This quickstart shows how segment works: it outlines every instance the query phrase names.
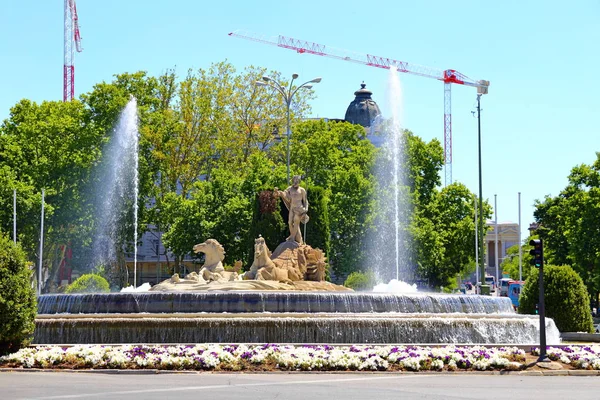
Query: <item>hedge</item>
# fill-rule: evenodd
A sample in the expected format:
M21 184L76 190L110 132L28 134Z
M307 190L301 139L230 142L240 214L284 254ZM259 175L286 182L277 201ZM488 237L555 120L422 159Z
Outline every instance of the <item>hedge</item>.
M31 272L24 252L19 245L10 240L7 235L0 233L0 355L16 351L21 347L27 345L31 341L35 326L34 322L37 311L37 304L35 294L31 281Z
M590 299L587 289L579 275L569 266L555 266L549 265L544 267L544 287L546 316L553 319L560 332L582 332L593 333L593 322L590 307ZM522 290L520 298L519 313L524 314L535 314L539 296L539 270L533 267Z
M77 279L68 286L65 293L106 293L110 292L110 287L108 281L103 277L97 274L84 274Z
M375 275L371 272L364 273L362 272L351 272L344 283L344 286L352 289L358 291L364 291L371 290L375 286L376 282Z

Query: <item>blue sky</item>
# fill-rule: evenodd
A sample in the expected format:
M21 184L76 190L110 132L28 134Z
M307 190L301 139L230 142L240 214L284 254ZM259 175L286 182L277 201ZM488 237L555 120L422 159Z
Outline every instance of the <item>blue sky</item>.
M314 117L342 118L362 80L385 112L387 71L293 51L227 36L228 32L242 29L272 37L280 34L358 53L378 55L441 69L453 68L472 78L491 80L490 93L482 98L483 196L492 203L497 194L498 221L518 221L517 193L522 192L523 235L532 217L534 199L557 195L566 183L566 177L573 166L592 162L599 147L600 79L598 69L600 62L600 0L558 1L406 1L390 0L376 2L352 1L205 1L77 0L84 51L76 55L75 95L91 90L95 83L112 80L113 74L145 70L154 75L175 66L182 76L189 68L206 68L212 63L227 59L240 70L249 65L263 66L286 74L299 73L301 80L321 76L323 81L315 86L317 98L312 104ZM62 99L63 43L63 1L21 0L0 3L0 120L9 116L9 108L24 97L37 101ZM453 130L453 180L465 183L473 192L478 193L477 121L472 114L476 104L476 89L454 85L452 94ZM443 84L435 80L403 74L404 126L426 140L443 140ZM533 178L534 171L540 171L538 180Z

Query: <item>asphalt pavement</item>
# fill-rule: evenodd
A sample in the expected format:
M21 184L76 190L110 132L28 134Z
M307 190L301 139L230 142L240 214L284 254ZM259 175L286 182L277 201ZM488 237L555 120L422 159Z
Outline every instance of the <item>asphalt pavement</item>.
M502 375L486 373L402 373L178 373L122 371L112 373L96 372L22 372L6 371L0 373L0 399L12 400L33 399L39 400L60 399L139 399L147 400L162 399L193 400L202 399L221 400L280 399L299 400L324 398L329 399L436 399L478 399L528 400L533 399L600 399L600 376L550 376Z

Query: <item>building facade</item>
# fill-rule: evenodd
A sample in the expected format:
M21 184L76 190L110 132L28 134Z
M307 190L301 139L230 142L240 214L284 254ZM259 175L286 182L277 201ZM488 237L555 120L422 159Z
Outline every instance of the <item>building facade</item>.
M519 243L519 232L520 228L518 223L507 221L497 223L497 230L494 221L486 221L487 231L485 238L486 254L485 258L486 274L494 276L497 280L501 278L503 272L499 266L507 255L507 249ZM498 277L496 274L496 242L497 240L498 258Z

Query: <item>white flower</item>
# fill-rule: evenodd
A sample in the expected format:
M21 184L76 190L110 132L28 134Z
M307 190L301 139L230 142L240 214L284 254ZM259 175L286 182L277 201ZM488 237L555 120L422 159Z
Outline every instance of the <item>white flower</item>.
M457 365L456 363L453 359L448 362L448 367L447 365L448 370L453 371L457 370Z
M408 370L417 371L420 369L420 364L419 359L413 358L407 358L401 361L401 365Z
M442 370L444 366L444 362L442 360L438 359L435 360L431 362L431 369L434 370Z
M483 370L481 371L488 369L490 365L490 362L486 359L481 359L483 360L478 360L473 364L473 368L477 370Z

